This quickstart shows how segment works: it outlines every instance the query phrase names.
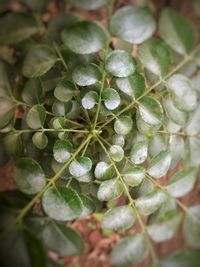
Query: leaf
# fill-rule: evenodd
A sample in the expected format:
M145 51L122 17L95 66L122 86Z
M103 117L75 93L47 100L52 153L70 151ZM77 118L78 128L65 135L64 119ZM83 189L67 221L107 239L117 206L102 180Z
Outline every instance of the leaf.
M53 148L53 152L54 158L57 162L61 163L65 163L71 156L71 154L73 147L72 143L68 140L64 139L65 140L57 140L54 145Z
M139 113L143 120L147 123L151 125L159 125L161 122L162 124L163 116L163 112L162 107L159 101L154 98L150 96L146 96L142 98L139 103Z
M117 162L121 161L123 159L124 155L124 151L121 147L121 146L116 145L112 145L109 150L110 155L113 160Z
M48 249L52 250L56 252L62 257L77 255L82 253L84 248L84 244L83 241L79 235L72 229L62 224L59 224L55 222L51 221L44 228L41 235L42 235L42 239L44 243L48 248Z
M73 97L74 95L74 91L75 89L73 83L72 83L69 81L64 80L60 82L56 87L54 91L54 95L58 100L62 102L66 102L70 101Z
M63 42L65 46L75 53L80 54L88 54L95 53L99 51L104 48L108 40L108 34L105 28L104 28L99 24L95 22L83 21L85 22L79 22L74 25L68 29L62 31L61 36Z
M183 229L184 237L188 245L192 247L192 248L199 249L200 247L200 205L196 205L189 208L188 209L185 216L183 225Z
M21 192L28 194L35 194L41 191L44 187L46 183L45 175L41 167L40 166L37 162L30 158L22 158L18 159L14 167L13 175L17 186Z
M88 63L86 64L82 64L77 66L74 70L72 74L73 81L80 86L87 86L92 85L96 83L101 80L101 74L100 70L98 66L92 63Z
M15 111L15 106L13 101L8 98L6 98L0 97L0 108L1 106L0 111L0 129L5 127L14 117Z
M125 140L123 135L116 134L112 136L112 142L115 146L116 145L123 147L125 143Z
M114 129L117 134L126 135L130 132L133 126L133 122L131 118L131 117L124 115L126 116L122 116L116 119L114 123Z
M197 95L193 87L191 80L190 80L186 77L180 74L174 74L167 80L167 84L172 94L172 98L178 109L182 110L180 111L184 111L188 112L191 111L195 109L197 105Z
M198 134L199 133L200 133L199 117L200 115L200 106L198 106L190 116L188 121L185 127L185 130L186 134L191 135L189 136L194 136Z
M93 91L88 91L90 92L87 92L84 96L81 101L82 105L85 109L92 109L98 101L98 96L97 92Z
M115 266L121 266L132 265L142 261L147 255L148 253L148 247L146 241L144 237L141 233L136 233L136 234L125 237L120 240L114 248L111 254L111 263Z
M156 23L155 20L149 10L145 8L129 6L125 6L117 10L114 14L111 19L111 26L110 24L112 34L125 41L135 44L139 44L143 42L152 36L155 31L156 27Z
M52 48L46 45L37 45L29 50L24 60L22 71L24 76L30 78L39 77L43 75L51 69L54 65L58 59L54 51Z
M110 209L105 213L103 219L102 224L102 228L116 231L120 230L124 231L130 228L134 223L136 219L136 217L131 207L127 205L123 205L125 206L121 206Z
M135 72L133 72L135 73L125 78L116 78L116 83L118 87L123 93L127 95L133 99L137 99L138 98L144 93L145 87L145 80L143 75L139 73Z
M45 133L43 132L35 132L33 136L32 137L32 141L35 146L39 149L43 149L47 146L48 142L48 139Z
M65 102L61 102L57 100L55 101L54 102L52 108L52 112L53 112L55 116L64 116L70 112L71 110L72 112L73 106L73 102L71 101Z
M22 93L22 98L24 102L30 105L34 105L42 102L44 95L41 84L42 83L38 80L40 79L29 79L25 84Z
M82 210L81 217L85 217L93 213L95 213L93 212L97 209L96 208L94 201L89 197L87 197L83 195L80 196L81 198L83 206L82 204Z
M70 174L74 176L75 177L79 177L84 175L90 171L92 167L92 162L90 158L87 157L83 157L83 156L71 162L71 164L69 166L69 170Z
M185 162L190 166L194 166L198 167L200 164L200 139L197 137L188 137L186 141L185 148Z
M51 187L43 194L42 201L42 206L44 210L45 213L51 218L58 221L70 221L75 219L80 216L80 215L82 211L82 203L81 199L77 193L76 191L71 188L62 186L58 186L55 188Z
M6 153L10 156L17 155L15 156L20 156L20 155L22 152L23 151L22 142L20 135L17 133L9 132L4 138L4 144L3 142L5 149Z
M180 15L173 10L169 8L164 8L161 14L161 16L159 22L159 30L161 38L170 46L173 50L182 55L188 54L194 48L196 41L196 32L192 24L184 17Z
M156 125L153 125L148 123L143 120L138 110L136 113L136 123L138 130L140 133L148 136L152 136L160 127L161 126L160 124ZM149 117L149 114L148 115Z
M151 159L147 172L148 172L148 174L155 178L160 178L166 174L170 166L171 162L171 154L169 150L162 150L160 153Z
M145 172L146 172L145 168L144 168L140 166L135 166L137 167L131 166L129 167L127 167L123 172L123 178L126 184L130 186L134 186L133 187L138 185L142 182L145 177Z
M31 9L36 12L41 12L46 8L47 8L48 3L49 5L50 0L33 0L35 1L31 0L19 0L25 4Z
M136 198L135 204L139 211L139 212L145 216L147 216L155 212L161 205L166 199L166 195L165 192L159 189L155 189L149 193L137 199Z
M38 32L40 30L41 30L37 23L35 19L30 13L28 14L24 12L23 13L17 12L13 12L11 13L7 13L1 20L0 39L0 43L8 45L14 45L27 39Z
M168 143L165 135L164 134L156 133L152 136L152 137L149 142L148 151L150 156L154 157L158 154L163 150L166 150L168 147Z
M157 76L162 77L168 74L169 68L172 62L171 57L170 51L169 50L165 43L160 40L156 38L151 38L139 46L138 51L138 56L140 61L141 61L145 68L146 68Z
M98 199L101 201L109 201L117 198L122 194L123 190L123 185L118 181L119 180L115 178L113 179L112 179L102 182L99 187L97 194Z
M71 5L72 5L77 8L88 10L95 10L104 6L108 4L108 0L94 0L96 1L90 0L70 0Z
M132 56L127 52L123 50L115 50L111 52L110 52L106 58L105 63L105 68L108 73L114 76L119 77L126 77L134 73L136 69L136 62Z
M100 162L98 162L95 168L94 174L97 179L102 181L110 179L114 177L116 173L115 170L112 165L102 161Z
M171 162L170 168L172 168L176 166L179 161L183 158L184 153L184 149L185 145L183 137L177 135L173 135L171 136L170 137L170 151L172 159Z
M104 101L104 103L107 109L112 110L116 109L120 104L121 100L120 101L120 97L118 93L115 89L111 88L107 88L103 90L102 97Z
M148 152L148 143L145 139L145 141L135 142L132 147L131 150L130 156L130 160L135 164L140 164L144 162L146 160Z
M3 62L5 61L0 60L0 98L4 98L11 97L12 93L11 87L8 70L8 65Z
M187 167L182 170L177 172L176 174L171 177L166 188L169 193L173 196L177 198L181 197L185 195L190 192L193 188L196 181L197 175L197 169L194 167Z
M33 129L38 129L43 127L46 117L46 112L45 108L41 105L37 104L39 105L34 105L28 112L26 117L26 121L29 127Z

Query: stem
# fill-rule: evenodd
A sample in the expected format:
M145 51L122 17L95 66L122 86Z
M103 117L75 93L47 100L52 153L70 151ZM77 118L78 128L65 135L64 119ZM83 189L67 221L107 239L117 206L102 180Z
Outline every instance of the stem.
M21 221L28 212L38 200L49 187L55 184L55 183L59 178L62 173L68 166L76 157L84 147L90 140L93 137L91 136L93 135L89 134L86 139L85 139L74 153L70 158L61 168L55 175L51 178L43 189L43 190L38 193L26 206L22 209L16 218L15 223L16 224L21 222Z
M96 136L97 139L102 148L108 157L118 176L124 188L126 194L129 200L130 204L136 215L137 219L139 223L143 234L149 247L149 248L153 262L156 263L159 261L153 246L150 239L145 225L135 205L134 201L131 196L129 192L129 190L125 182L124 181L122 176L115 164L115 163L110 156L109 152L107 150L104 145L101 141L99 137Z
M14 130L15 133L23 134L24 133L41 132L68 132L83 133L89 133L89 131L87 130L70 129L52 129L40 128L42 129L38 129L32 130L33 129L18 130Z

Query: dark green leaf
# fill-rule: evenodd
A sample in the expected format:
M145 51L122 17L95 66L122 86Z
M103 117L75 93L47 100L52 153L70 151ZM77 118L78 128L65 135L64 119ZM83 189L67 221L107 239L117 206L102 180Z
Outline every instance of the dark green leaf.
M11 156L13 155L17 155L19 156L23 150L21 138L19 134L17 133L11 133L13 132L9 133L5 136L4 140L4 144L5 148L7 154Z
M26 82L22 92L22 98L24 101L26 103L30 105L38 104L42 102L44 95L41 83L39 80L40 79L31 79Z
M8 98L6 98L0 97L0 129L5 127L14 117L15 111L15 106L13 101Z

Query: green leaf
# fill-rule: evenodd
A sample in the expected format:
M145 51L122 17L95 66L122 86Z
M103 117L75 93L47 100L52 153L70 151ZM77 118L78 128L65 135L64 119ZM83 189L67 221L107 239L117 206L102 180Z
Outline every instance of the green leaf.
M101 80L101 74L100 70L98 66L92 63L88 63L86 64L82 64L77 66L74 70L72 74L73 81L80 86L87 86L92 85L96 83Z
M184 237L188 245L196 249L200 249L200 205L196 205L189 208L188 209L185 216L183 225L183 229Z
M172 168L176 166L179 161L183 158L184 153L184 149L185 145L183 137L177 135L172 135L170 138L170 151L172 159L171 162L170 168Z
M23 12L24 13L16 12L10 12L1 19L0 38L0 43L6 44L9 45L13 45L23 41L27 39L38 32L40 29L34 17L29 13L30 14Z
M92 109L98 101L98 93L94 91L91 91L87 92L84 96L81 101L82 105L85 109Z
M122 116L116 119L114 125L114 129L117 134L126 135L131 131L133 126L133 122L131 118L131 117L124 115L126 116Z
M112 110L116 109L120 104L121 100L120 101L120 97L118 93L115 89L111 88L107 88L103 90L102 97L104 101L104 103L107 109Z
M126 184L130 186L137 186L142 182L145 177L145 172L146 172L145 168L144 168L140 166L133 167L135 166L130 166L126 168L125 169L123 172L123 178Z
M127 237L121 239L114 248L111 254L111 263L115 266L123 266L132 265L142 261L147 255L148 253L148 246L144 237L141 233L136 233L138 234L131 235Z
M22 142L20 135L17 133L16 133L10 132L12 133L8 133L4 138L4 144L3 142L5 149L6 153L10 156L16 155L19 156L22 152L23 151Z
M113 179L112 179L102 182L98 189L97 196L100 201L109 201L117 198L122 194L123 190L123 186L119 180L115 178Z
M166 174L170 166L171 162L171 154L169 150L162 150L160 153L151 159L147 172L148 172L148 174L155 178L160 178Z
M76 191L71 188L62 186L57 186L56 188L50 187L44 194L42 198L42 205L45 213L51 218L58 221L70 221L75 219L80 216L80 215L82 211L82 203L81 199L77 193Z
M21 158L15 163L13 174L16 184L20 191L27 194L35 194L41 191L44 187L46 183L45 175L42 169L38 163L32 159L30 158Z
M72 143L70 141L63 139L65 140L57 140L54 145L53 148L53 152L54 158L57 162L61 163L65 163L71 156L71 154L73 147Z
M55 116L64 116L70 112L72 110L73 106L73 102L71 101L65 102L61 102L57 100L55 101L54 102L52 108L52 112L53 112Z
M166 150L168 147L167 139L165 135L164 134L156 133L152 136L152 137L149 142L148 150L149 154L151 157L155 157L158 154L163 150Z
M166 195L165 192L159 189L156 189L151 192L139 198L135 201L136 206L142 215L147 216L155 212L161 205L166 199Z
M94 174L97 179L102 181L110 179L114 177L116 173L115 174L115 170L112 165L102 161L100 162L98 162L95 168Z
M26 121L29 127L33 129L38 129L43 127L46 117L46 112L45 108L41 105L37 104L39 105L34 105L28 112L26 117Z
M69 81L64 81L66 80L62 81L56 86L56 87L54 91L54 95L59 101L63 102L67 102L71 100L73 98L74 94L74 89L75 89L73 84Z
M74 25L68 29L62 31L61 36L63 42L65 46L75 53L80 54L88 54L95 53L99 51L104 48L107 43L108 39L108 34L105 28L104 28L99 24L95 22L83 21L85 22L79 22Z
M94 0L96 1L92 0L70 0L71 5L72 5L77 8L88 10L95 10L104 6L108 4L108 0Z
M35 1L31 0L20 0L20 2L23 2L25 4L31 9L36 12L41 12L46 8L47 8L48 3L49 5L50 0L33 0Z
M184 55L189 53L194 48L196 41L196 32L191 23L184 17L180 15L173 10L169 8L166 8L162 11L161 16L159 22L159 29L160 35L165 42L175 51L180 54Z
M116 145L112 145L109 150L110 155L113 160L117 162L121 161L123 159L124 155L124 151L121 146Z
M148 154L148 143L145 139L145 141L135 142L132 147L130 155L130 160L135 164L139 164L143 163L146 159Z
M125 6L117 10L114 14L111 19L111 31L113 35L125 41L135 44L139 44L143 42L152 36L156 29L156 23L152 15L149 10L145 8L129 6Z
M86 157L83 157L83 156L71 162L71 164L69 166L69 170L70 174L74 176L75 177L79 177L84 175L89 172L92 168L92 162L90 158Z
M185 128L186 134L191 135L189 136L194 136L198 134L199 132L200 134L199 116L200 118L200 106L198 106L190 116L186 126Z
M185 148L185 162L190 166L194 166L198 167L200 164L200 139L197 137L188 137L186 141Z
M138 56L140 61L141 61L145 68L146 68L157 76L162 77L168 74L169 68L172 62L171 57L170 51L169 50L165 43L160 40L156 38L151 38L141 45L138 49Z
M14 117L15 111L15 106L13 101L8 98L6 98L0 97L0 108L1 106L0 111L0 129L5 127Z
M151 125L158 125L162 123L163 117L163 110L161 105L159 101L154 98L150 96L146 96L142 98L139 103L139 113L143 120L147 123Z
M125 139L123 135L116 134L112 136L112 142L115 146L116 145L123 147L125 143Z
M138 98L144 93L145 87L145 80L143 75L139 73L135 72L134 74L129 76L130 77L122 78L116 78L116 83L118 87L123 93L127 95L133 99L137 99Z
M24 102L30 105L32 105L37 104L42 102L44 95L42 88L41 83L39 79L29 79L25 84L22 93L22 98Z
M84 248L84 244L83 241L79 235L72 229L62 224L59 224L55 222L51 221L44 228L41 235L42 235L42 239L47 248L56 252L61 256L63 257L77 255L82 253Z
M148 135L152 136L154 133L155 132L159 129L161 125L160 124L156 125L150 124L144 121L139 112L138 110L136 113L136 124L138 129L140 133L148 136ZM148 116L150 115L149 113Z
M93 213L94 213L94 212L96 208L94 201L90 198L83 195L80 196L83 204L82 206L82 210L81 217L85 217Z
M43 75L51 69L54 65L58 59L53 49L50 47L46 45L37 45L29 50L24 60L22 71L24 76L25 76L29 78L39 77Z
M45 133L43 132L36 132L32 137L32 141L35 146L39 149L43 149L47 146L48 142L48 139Z
M187 167L180 171L179 171L171 177L166 188L171 195L177 198L181 197L185 195L190 192L193 188L197 178L197 169L194 167Z
M167 84L172 94L172 98L178 109L188 112L188 111L192 111L196 108L197 104L197 95L194 88L193 87L191 80L190 80L186 77L180 74L174 74L174 75L170 77L167 81Z
M123 50L115 50L111 52L110 52L106 58L105 64L105 68L108 73L114 76L119 77L125 77L129 76L135 72L136 68L136 62L132 56L127 52Z
M12 93L11 87L8 70L8 65L3 62L5 61L0 60L0 98L2 98L11 97Z
M123 205L125 206L121 206L113 208L107 211L104 215L102 223L102 228L116 231L120 230L124 231L130 228L134 223L136 219L136 217L133 211L132 207L131 207L127 205Z

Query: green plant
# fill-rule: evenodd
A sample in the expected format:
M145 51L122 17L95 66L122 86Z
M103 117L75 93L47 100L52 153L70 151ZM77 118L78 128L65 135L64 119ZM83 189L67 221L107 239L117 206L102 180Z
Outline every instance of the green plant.
M21 0L23 12L8 12L0 19L0 55L2 59L0 63L0 98L1 164L5 163L9 157L15 158L13 176L19 191L2 192L0 196L1 220L1 255L4 266L55 266L47 258L44 248L53 250L65 257L83 252L83 243L79 235L73 230L65 226L66 222L100 211L108 204L109 208L103 216L102 227L109 230L122 232L124 236L114 248L111 254L112 264L118 266L137 263L150 254L153 266L197 266L199 261L198 250L200 246L200 205L186 207L179 199L191 191L196 182L200 160L200 125L199 84L200 76L196 74L200 61L200 46L196 44L197 36L195 28L188 20L169 8L163 9L158 22L158 37L153 36L156 31L156 21L147 5L140 7L126 6L113 11L114 1L101 0L69 1L71 5L83 9L96 9L106 5L108 16L108 29L96 22L88 21L76 14L59 12L45 25L41 19L41 14L49 1L29 1ZM172 238L181 224L183 220L183 232L185 240L192 250L176 253L165 259L158 259L152 242L163 242ZM171 176L166 184L160 183L160 179L176 166L182 161L181 169ZM130 235L125 233L137 222L141 229ZM117 206L117 199L124 195L127 205ZM8 1L0 12L7 10Z

